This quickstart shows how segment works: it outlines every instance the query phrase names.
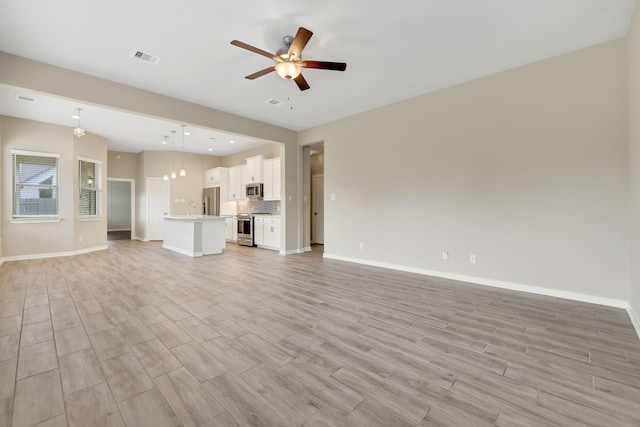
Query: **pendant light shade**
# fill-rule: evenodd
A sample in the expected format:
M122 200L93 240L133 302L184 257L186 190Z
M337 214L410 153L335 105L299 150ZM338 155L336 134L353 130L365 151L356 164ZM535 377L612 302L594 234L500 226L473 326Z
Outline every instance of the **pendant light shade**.
M73 130L74 137L75 136L79 138L85 135L85 130L81 127L80 120L80 113L82 109L80 108L76 108L77 112L77 114L73 116L72 117L77 119L78 121L77 128L76 126Z
M184 167L184 142L185 130L185 126L183 123L182 128L182 140L181 159L181 168L179 172L180 177L185 177L186 175L186 171Z

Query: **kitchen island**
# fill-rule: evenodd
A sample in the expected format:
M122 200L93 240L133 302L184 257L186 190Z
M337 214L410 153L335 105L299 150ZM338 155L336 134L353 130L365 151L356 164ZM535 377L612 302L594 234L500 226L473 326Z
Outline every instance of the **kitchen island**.
M226 246L225 233L225 218L217 216L195 215L188 216L168 216L164 218L163 243L162 247L188 256L195 257L212 254L220 254Z

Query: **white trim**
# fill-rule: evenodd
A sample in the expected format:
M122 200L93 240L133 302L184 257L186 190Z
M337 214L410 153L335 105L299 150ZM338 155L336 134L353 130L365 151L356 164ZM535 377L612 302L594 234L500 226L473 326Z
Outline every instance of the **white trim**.
M11 149L11 154L14 155L38 156L41 157L49 157L60 158L62 154L56 153L45 152L29 151L23 150Z
M58 223L62 221L62 217L15 217L9 220L13 224L25 224L46 223Z
M27 260L48 258L61 257L72 256L77 255L108 249L108 245L103 245L105 246L100 246L73 251L69 251L53 253L36 254L22 255L6 257L1 258L1 262L8 261L14 261Z
M627 309L629 305L627 301L562 290L522 284L477 277L410 267L393 264L348 257L324 253L322 257L338 260L379 267L413 273L438 277L493 287L548 296L590 303L618 308Z
M627 312L631 321L632 325L633 325L638 336L640 339L640 319L636 314L633 309L630 305L628 305L627 310Z
M312 251L311 247L309 246L310 247L305 247L301 249L300 249L299 253L309 252Z
M82 161L96 164L103 165L103 161L89 158L82 157L78 156L77 159L78 161Z
M100 215L89 215L85 216L81 216L77 217L77 219L79 222L98 221L102 221L104 218L104 216Z

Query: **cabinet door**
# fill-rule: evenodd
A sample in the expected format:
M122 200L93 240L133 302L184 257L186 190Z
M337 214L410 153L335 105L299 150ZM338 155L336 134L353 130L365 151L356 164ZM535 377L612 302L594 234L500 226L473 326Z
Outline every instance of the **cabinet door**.
M256 245L260 245L260 246L264 245L264 223L256 218L254 221L254 241Z
M237 166L229 169L229 192L228 196L230 200L241 200L244 198L243 194L246 190L244 188L242 176L244 167Z
M244 183L258 183L262 182L263 178L262 173L262 156L257 156L255 157L247 158L247 176L246 174L247 181Z
M280 223L280 219L272 218L265 218L264 229L264 246L274 249L280 249L281 243L281 239L280 234L281 230Z
M225 238L228 242L233 240L233 218L225 218Z
M213 169L209 169L205 171L205 188L209 188L214 187L213 183L214 183Z
M265 160L263 163L263 196L264 200L273 200L274 193L273 180L273 167L274 163L273 160Z
M281 162L279 157L273 161L272 177L273 189L273 196L272 200L281 200Z

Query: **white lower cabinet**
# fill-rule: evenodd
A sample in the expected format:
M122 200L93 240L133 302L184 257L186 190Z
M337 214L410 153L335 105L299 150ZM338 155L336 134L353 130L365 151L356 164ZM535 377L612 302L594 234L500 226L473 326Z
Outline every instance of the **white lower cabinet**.
M254 242L258 247L273 250L280 250L281 242L280 231L281 233L281 220L279 216L254 216Z
M225 239L230 242L237 242L237 219L234 217L226 217L225 220Z
M281 244L281 224L280 217L264 217L264 247L269 249L280 250Z
M257 216L255 217L254 218L254 243L258 246L264 246L264 218L262 217Z

